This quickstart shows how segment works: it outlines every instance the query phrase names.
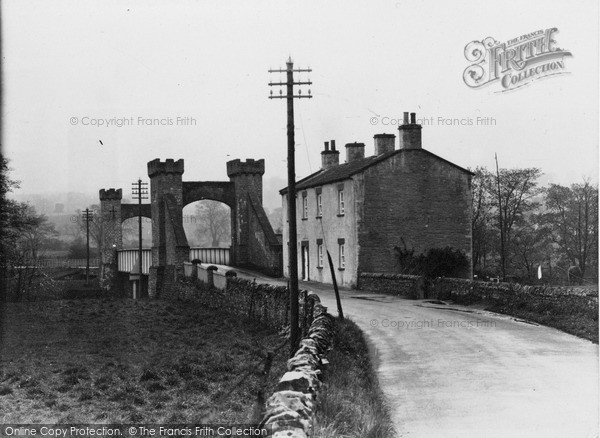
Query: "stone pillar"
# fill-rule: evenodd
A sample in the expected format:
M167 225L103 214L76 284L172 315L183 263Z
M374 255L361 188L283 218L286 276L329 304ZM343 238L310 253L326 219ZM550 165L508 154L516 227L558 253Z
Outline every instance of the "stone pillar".
M154 299L162 295L168 295L170 285L177 279L177 268L183 276L183 263L189 256L189 248L183 232L183 192L182 175L184 171L184 160L167 159L164 163L157 159L148 162L148 174L150 178L150 190L152 225L152 263L150 268L148 289L149 297Z
M100 206L101 236L99 244L101 258L100 265L100 286L105 291L110 291L116 284L118 270L117 261L117 250L122 249L121 207L122 194L122 190L112 188L107 190L103 189L99 190Z
M265 173L265 166L264 159L256 160L248 159L244 162L238 159L227 162L227 174L234 185L235 199L235 204L231 209L231 217L233 226L232 245L234 249L232 256L233 260L233 265L238 266L248 265L252 262L249 252L250 226L250 205L248 197L249 192L256 194L262 206L263 195L262 175Z

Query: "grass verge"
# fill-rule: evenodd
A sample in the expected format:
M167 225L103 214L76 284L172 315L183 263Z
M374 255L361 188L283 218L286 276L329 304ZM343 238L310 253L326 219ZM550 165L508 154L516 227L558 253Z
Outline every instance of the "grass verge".
M333 349L327 357L330 363L324 374L324 385L319 395L316 416L315 437L324 438L394 438L395 433L386 402L379 385L375 370L369 356L369 349L364 334L355 323L347 319L341 320L337 319Z
M591 341L598 344L599 340L599 328L597 308L595 312L582 310L574 307L570 309L563 305L559 308L552 303L534 303L523 300L515 301L509 304L495 304L485 307L485 310L505 314L540 324L558 329L565 332Z
M0 423L233 423L257 424L262 409L260 392L264 395L273 391L278 379L285 371L286 349L282 348L275 354L268 384L263 386L266 351L283 344L286 340L274 331L218 311L180 302L143 301L108 299L87 299L83 300L64 300L28 303L5 303L0 316Z

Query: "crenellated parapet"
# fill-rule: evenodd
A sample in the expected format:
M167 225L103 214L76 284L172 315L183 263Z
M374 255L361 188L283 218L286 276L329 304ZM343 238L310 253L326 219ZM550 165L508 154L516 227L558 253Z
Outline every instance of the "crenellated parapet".
M180 159L176 161L172 159L168 159L163 162L158 158L151 161L147 163L148 169L148 174L150 178L151 178L160 174L175 174L182 175L184 172L184 160Z
M122 189L108 188L110 189L101 189L99 192L99 197L100 201L117 200L121 200L122 198Z
M227 162L227 175L231 178L241 175L248 174L253 174L262 176L265 172L265 163L264 159L255 160L253 159L246 159L246 161L242 161L239 159L238 159Z

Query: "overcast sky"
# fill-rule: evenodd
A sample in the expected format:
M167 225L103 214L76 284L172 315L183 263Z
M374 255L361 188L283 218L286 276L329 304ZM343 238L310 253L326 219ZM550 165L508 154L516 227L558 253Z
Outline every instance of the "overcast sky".
M320 154L325 140L335 139L340 147L352 141L366 142L368 155L373 152L373 134L398 132L392 120L401 118L404 111L415 111L418 118L434 118L423 127L423 147L463 167L494 166L494 155L497 151L501 167L541 167L545 180L570 185L586 176L598 181L598 1L395 1L134 1L46 1L13 0L2 2L3 86L3 150L14 168L13 177L22 181L20 193L76 191L95 193L101 188L122 187L128 193L131 181L147 176L146 163L155 158L185 159L184 180L226 180L225 161L237 158L266 158L266 181L285 181L286 113L284 100L268 100L268 80L280 78L266 70L283 66L291 54L296 67L312 67L312 98L296 101L297 177L303 177L320 167ZM566 59L564 72L503 94L498 83L477 89L468 88L462 77L469 64L463 53L468 42L489 37L504 42L538 30L556 27L555 45L574 54ZM475 121L480 117L495 118L495 125L484 126L441 123L439 118ZM133 119L132 126L91 127L92 119ZM138 119L172 119L172 126L142 126ZM195 118L195 125L177 125L177 117Z

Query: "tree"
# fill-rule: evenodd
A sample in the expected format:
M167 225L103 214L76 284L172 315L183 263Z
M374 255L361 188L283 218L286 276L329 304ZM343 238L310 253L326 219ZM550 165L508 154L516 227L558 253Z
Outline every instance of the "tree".
M206 200L197 204L196 209L196 217L198 224L196 235L201 239L209 239L211 247L219 247L222 242L231 241L231 224L230 209L223 204L216 201Z
M530 215L524 222L514 229L511 247L511 266L522 275L519 276L528 283L534 282L536 278L536 267L540 265L545 261L549 261L552 253L550 233L548 229L539 225L538 215Z
M28 225L22 229L19 240L22 248L26 253L28 257L34 260L38 259L40 250L52 239L57 237L58 233L54 224L49 222L46 215L42 214L38 215L34 207L27 205Z
M572 265L578 266L583 277L590 266L597 265L598 239L598 186L594 186L587 180L580 184L574 184L569 187L553 184L544 191L544 200L547 211L542 217L543 224L550 232L551 238L568 258Z
M281 234L283 229L282 216L282 207L279 207L274 209L270 212L267 215L273 229L276 234Z
M493 243L497 238L497 234L493 225L493 206L490 193L487 188L491 187L491 181L493 177L489 171L482 167L478 167L473 171L472 186L472 234L473 248L472 255L473 271L479 275L484 274L487 269L487 262L493 250Z
M538 207L535 197L540 193L541 189L537 187L537 181L541 174L541 170L536 168L525 168L521 169L500 169L498 173L491 178L486 178L487 191L490 196L491 204L495 209L496 221L495 225L500 235L500 270L502 277L506 277L506 268L510 263L510 255L514 244L513 233L514 228L524 221L525 215Z
M0 217L0 227L2 231L0 235L0 302L11 298L19 300L28 294L37 275L37 263L38 251L44 239L53 234L53 228L48 225L45 215L37 215L34 208L27 204L8 199L7 195L18 187L18 182L10 179L8 175L9 169L7 160L0 154Z

